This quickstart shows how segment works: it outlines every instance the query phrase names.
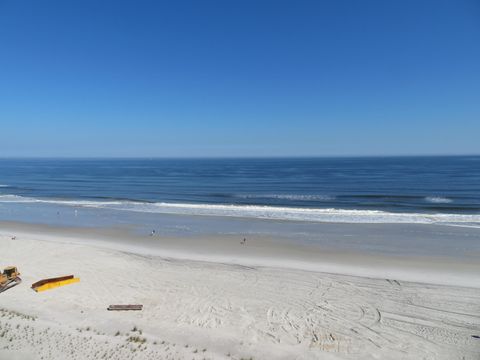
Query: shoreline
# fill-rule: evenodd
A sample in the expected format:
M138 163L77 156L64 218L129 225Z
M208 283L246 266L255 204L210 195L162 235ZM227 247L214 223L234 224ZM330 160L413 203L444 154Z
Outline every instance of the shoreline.
M349 251L311 244L299 243L258 235L247 238L246 244L242 244L242 238L237 235L172 237L142 235L135 232L133 228L81 228L40 225L12 222L0 222L0 235L33 238L37 240L55 243L84 245L142 255L154 256L159 258L235 265L297 270L381 279L389 278L412 282L441 285L471 287L480 288L480 265L475 257L467 259L463 258L440 256L422 256L381 254L367 251Z

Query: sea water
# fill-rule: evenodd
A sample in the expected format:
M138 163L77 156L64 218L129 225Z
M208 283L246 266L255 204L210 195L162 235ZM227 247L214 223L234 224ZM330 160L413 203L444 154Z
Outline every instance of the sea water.
M480 229L480 156L458 156L450 157L307 158L241 159L0 159L0 221L19 221L54 225L111 227L129 225L146 232L155 229L157 234L177 235L222 234L285 236L314 241L329 235L331 240L336 234L348 244L346 232L354 234L371 231L373 225L390 224L416 225L438 225L449 228ZM477 230L466 231L470 239L477 238ZM396 234L389 233L384 237L395 238ZM337 234L338 224L343 224L342 230ZM436 238L430 229L428 238ZM356 231L348 227L356 223Z

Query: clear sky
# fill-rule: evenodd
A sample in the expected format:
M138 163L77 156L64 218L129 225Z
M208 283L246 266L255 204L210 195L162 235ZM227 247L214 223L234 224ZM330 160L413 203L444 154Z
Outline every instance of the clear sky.
M329 1L195 0L188 1L0 0L0 156L290 156L443 154L480 154L480 0Z

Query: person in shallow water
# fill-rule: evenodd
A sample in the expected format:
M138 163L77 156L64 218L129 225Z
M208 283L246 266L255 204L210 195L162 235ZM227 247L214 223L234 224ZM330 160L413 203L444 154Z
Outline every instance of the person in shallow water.
M150 234L150 236L154 236L156 232L155 229L153 229Z

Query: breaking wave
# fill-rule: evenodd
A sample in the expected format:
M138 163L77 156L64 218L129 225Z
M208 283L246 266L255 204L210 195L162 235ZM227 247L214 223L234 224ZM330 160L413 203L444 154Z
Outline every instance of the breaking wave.
M236 197L247 199L279 199L283 200L302 201L328 201L336 199L334 196L324 195L315 195L309 194L311 195L293 194L242 194L240 195L236 195Z
M411 213L395 213L377 210L353 210L329 208L305 208L250 205L233 205L178 203L155 202L151 203L124 200L104 201L82 200L44 199L25 197L14 195L0 195L0 203L26 203L49 204L60 206L69 206L79 208L93 208L111 210L166 214L191 215L248 218L295 221L341 223L402 223L435 224L458 226L480 227L480 214L433 214Z
M426 197L425 200L430 203L439 204L447 203L451 203L454 201L450 199L445 197L433 196L428 196L430 197Z

